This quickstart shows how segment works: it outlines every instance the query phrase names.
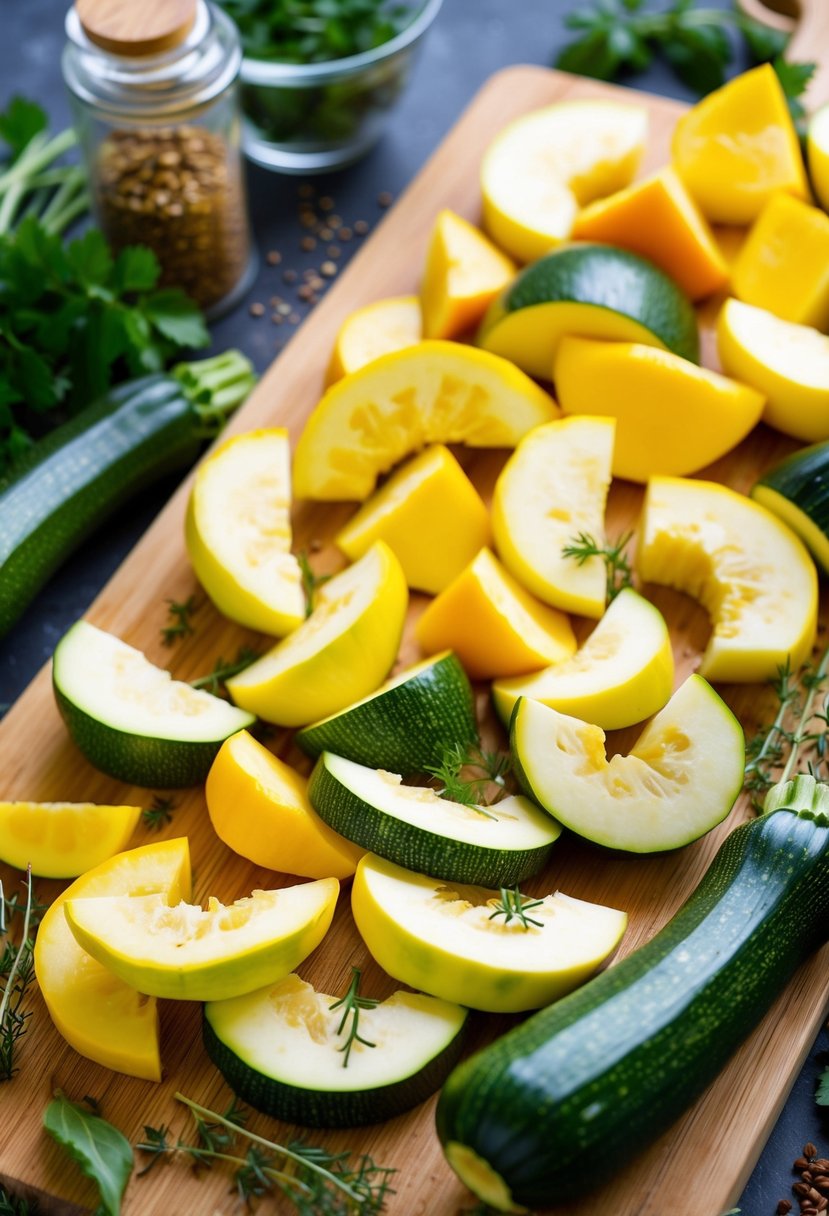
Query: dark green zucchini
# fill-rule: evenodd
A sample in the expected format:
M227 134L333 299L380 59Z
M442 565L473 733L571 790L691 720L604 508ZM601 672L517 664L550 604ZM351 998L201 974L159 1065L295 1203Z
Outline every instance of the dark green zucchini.
M824 573L829 574L829 442L823 442L796 451L764 475L751 489L751 497L777 515L803 540Z
M145 487L169 473L190 466L196 459L204 440L248 393L254 382L250 362L236 351L176 368L172 372L154 374L120 386L47 435L23 455L0 485L0 637L17 621L40 588L71 552L121 505Z
M770 791L764 815L736 829L723 844L699 886L675 916L650 942L564 999L542 1011L457 1068L446 1082L437 1110L438 1131L449 1162L466 1184L491 1206L507 1211L516 1205L543 1208L581 1196L588 1185L599 1184L665 1130L709 1084L774 1001L798 965L829 936L829 787L803 775Z

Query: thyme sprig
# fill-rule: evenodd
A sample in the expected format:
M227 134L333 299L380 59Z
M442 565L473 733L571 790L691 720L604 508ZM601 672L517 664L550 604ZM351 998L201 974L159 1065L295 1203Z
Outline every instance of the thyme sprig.
M511 758L497 751L486 751L477 746L466 747L456 743L445 750L439 764L426 766L424 770L442 784L437 792L439 796L476 810L481 814L494 820L498 817L486 810L486 806L495 804L506 792L506 779L511 769ZM493 796L489 796L493 785L497 788Z
M522 894L517 885L513 888L500 887L500 896L499 901L493 904L493 910L489 918L491 920L504 915L506 925L516 918L527 932L531 925L540 928L544 928L544 922L528 917L527 912L543 905L543 899L533 899Z
M145 1139L135 1147L151 1159L139 1174L146 1174L161 1159L183 1155L199 1167L210 1168L214 1162L224 1162L234 1167L233 1178L239 1200L246 1203L269 1194L280 1193L292 1202L299 1216L371 1216L384 1210L386 1198L394 1193L389 1182L396 1170L378 1165L368 1156L347 1152L333 1153L323 1147L298 1141L283 1145L260 1136L246 1128L247 1111L235 1103L223 1114L213 1112L177 1092L174 1096L190 1110L196 1124L196 1143L189 1143L181 1139L171 1140L169 1127L144 1126Z
M6 941L0 956L0 1081L10 1080L17 1072L16 1053L19 1042L27 1030L31 1011L25 1008L29 991L34 982L33 942L30 935L32 915L33 895L31 866L28 866L26 882L26 900L19 944ZM0 881L0 935L5 936L7 932L6 898Z
M171 822L173 818L173 813L177 806L175 799L155 794L151 805L142 810L142 821L150 830L157 831Z
M615 543L608 541L601 545L589 532L581 531L562 548L562 557L574 559L580 567L591 558L598 557L604 562L606 573L606 596L609 604L621 590L632 586L632 569L625 551L633 533L628 532L619 537Z
M771 685L778 703L774 718L770 725L760 730L747 742L744 787L750 796L752 807L758 813L762 811L765 796L771 785L789 780L801 755L806 757L806 769L817 778L826 777L828 715L827 710L827 692L829 688L829 647L817 666L807 664L794 674L788 661L778 669L778 675Z
M193 688L206 690L214 695L223 695L225 681L240 673L252 664L263 655L261 651L249 646L242 646L237 653L236 659L228 662L221 656L217 659L212 671L206 675L189 681Z
M361 971L352 965L352 978L348 989L344 996L330 1005L329 1010L342 1009L343 1013L337 1031L337 1035L342 1035L350 1017L351 1023L347 1032L346 1042L338 1050L343 1053L343 1068L348 1066L351 1051L355 1042L374 1049L377 1045L358 1034L360 1010L376 1008L379 1003L379 999L363 997L359 993Z
M184 602L178 602L172 599L167 599L168 613L168 622L160 631L162 641L165 646L170 647L183 637L192 635L196 632L191 620L192 615L197 611L199 604L196 595L190 595Z
M303 591L305 598L305 615L306 619L311 616L316 605L316 594L319 588L331 579L332 574L316 574L312 568L307 552L303 550L296 556L300 569Z

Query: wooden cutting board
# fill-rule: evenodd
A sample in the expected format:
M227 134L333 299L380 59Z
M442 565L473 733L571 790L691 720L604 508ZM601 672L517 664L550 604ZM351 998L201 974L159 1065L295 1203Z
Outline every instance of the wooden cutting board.
M683 107L673 102L532 67L515 67L497 74L482 90L446 140L261 382L229 430L286 424L295 440L322 390L323 373L337 329L352 309L378 298L416 291L432 219L442 206L479 219L478 165L484 149L500 126L529 109L566 98L600 97L648 106L652 126L644 172L667 161L671 130ZM826 950L802 968L767 1017L700 1101L652 1147L604 1189L566 1207L568 1216L718 1216L738 1197L818 1028L829 992ZM119 1076L80 1057L55 1033L41 1000L35 995L31 1028L20 1053L20 1073L0 1090L0 1180L28 1184L71 1204L94 1207L94 1191L41 1130L42 1111L55 1086L77 1099L91 1093L132 1142L140 1138L143 1124L168 1124L175 1134L189 1134L188 1117L172 1096L177 1089L217 1111L224 1109L230 1095L200 1046L198 1006L166 1003L161 1014L166 1080L159 1085ZM211 669L218 655L229 656L252 637L221 619L206 602L194 617L198 632L171 651L159 644L168 598L182 600L198 589L184 552L182 523L189 484L185 483L92 606L88 618L125 639L186 680ZM557 844L548 872L525 886L532 894L554 890L626 909L631 921L619 958L653 935L695 886L724 836L748 814L741 803L724 826L679 853L637 860L611 856L568 839ZM148 792L125 788L89 768L69 742L53 703L48 669L43 670L0 725L0 788L3 797L149 802ZM311 1139L368 1152L380 1163L397 1167L396 1192L388 1207L393 1216L450 1216L473 1202L445 1164L433 1128L434 1099L413 1113L381 1126L352 1133L313 1133ZM201 789L178 796L174 823L162 834L190 836L199 901L211 894L228 901L280 881L232 854L212 833ZM123 1210L126 1216L183 1213L228 1214L238 1210L226 1176L217 1171L197 1178L179 1161L130 1181ZM395 986L373 965L352 924L346 888L331 932L301 973L327 991L341 991L353 962L363 968L365 993L383 996ZM662 588L645 589L670 622L679 683L695 668L709 632L706 617L688 598ZM761 472L795 445L761 426L741 447L704 473L745 492ZM325 542L315 561L325 570L341 563L329 541L352 508L303 503L295 511L296 547ZM610 493L608 531L615 536L634 522L642 499L639 487L617 482ZM750 730L766 694L747 686L720 690ZM490 493L504 453L464 453L468 468L483 493ZM470 1042L478 1046L507 1025L508 1020L474 1015ZM400 663L417 658L410 626L426 599L414 595ZM282 733L269 744L292 763L308 765ZM259 1117L253 1124L278 1139L294 1130ZM709 311L703 315L705 362L714 367ZM638 732L621 732L613 744L625 750ZM38 883L41 898L58 890L58 884ZM72 1212L73 1208L42 1202L43 1211ZM480 712L487 713L486 688L480 687ZM267 1200L262 1211L290 1210ZM154 838L141 827L135 845ZM6 884L19 882L19 874L5 873Z

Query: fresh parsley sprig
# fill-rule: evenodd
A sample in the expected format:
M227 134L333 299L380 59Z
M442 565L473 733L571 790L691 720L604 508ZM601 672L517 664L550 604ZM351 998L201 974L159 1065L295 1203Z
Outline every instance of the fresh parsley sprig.
M292 1202L299 1216L374 1216L384 1210L387 1197L392 1194L391 1179L396 1170L376 1164L370 1157L345 1151L333 1153L321 1146L295 1141L283 1145L258 1135L246 1127L247 1112L235 1103L223 1115L213 1112L177 1092L174 1096L190 1110L196 1124L196 1143L189 1143L181 1139L171 1141L169 1127L144 1126L145 1139L135 1147L151 1159L139 1174L146 1174L159 1160L183 1156L199 1166L208 1168L215 1162L224 1162L234 1167L234 1185L240 1201L246 1203L276 1192ZM246 1148L239 1144L240 1139L248 1142Z
M755 62L773 61L788 98L797 99L815 65L795 65L805 71L792 73L782 57L789 36L768 28L735 9L704 8L691 0L674 0L661 9L646 8L644 0L591 0L579 3L566 19L567 27L578 32L576 38L558 55L557 66L565 70L609 81L625 71L643 71L657 54L663 56L683 81L701 95L721 86L734 55L733 34L742 35Z
M413 3L391 3L387 0L220 0L221 5L237 24L246 54L253 58L293 63L309 63L329 61L370 50L390 40L412 20L417 10Z
M630 532L624 534L614 543L607 541L601 545L589 532L581 531L562 548L562 556L574 559L579 567L591 558L598 557L604 562L606 571L606 595L610 603L622 589L632 586L632 570L626 551L632 536Z
M361 996L359 990L362 972L352 965L352 978L348 989L344 996L331 1004L329 1010L343 1009L343 1013L337 1031L337 1035L342 1035L350 1018L351 1022L346 1035L346 1042L338 1050L343 1053L343 1068L348 1066L351 1051L355 1042L374 1049L376 1044L359 1035L359 1018L361 1010L376 1008L379 1003L378 999Z

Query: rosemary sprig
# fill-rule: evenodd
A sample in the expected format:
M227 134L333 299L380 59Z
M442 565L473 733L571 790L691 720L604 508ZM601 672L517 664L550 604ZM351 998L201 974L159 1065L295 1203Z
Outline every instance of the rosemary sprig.
M193 635L195 631L191 618L199 606L196 596L191 594L186 600L180 603L171 599L166 600L168 608L168 624L160 629L162 641L165 646L170 647L177 641L186 636Z
M300 568L303 590L305 598L305 613L306 619L312 615L315 607L316 591L332 578L332 574L316 574L311 567L307 552L303 549L296 557Z
M753 810L762 812L765 795L772 785L790 780L800 755L806 756L806 768L818 779L827 756L827 728L829 724L826 701L829 672L829 647L816 668L808 664L793 674L788 662L778 669L778 675L772 686L778 705L774 718L769 726L757 732L747 743L744 787L750 796ZM822 711L816 708L815 699L823 697Z
M26 888L27 894L20 941L18 945L6 942L0 958L0 1081L10 1080L18 1070L15 1057L18 1043L26 1032L31 1010L23 1010L28 993L34 981L33 943L30 936L33 896L31 866L27 868ZM0 882L0 933L6 935L6 899Z
M505 916L505 924L516 918L520 923L526 932L531 925L542 929L545 923L527 916L527 912L543 905L543 899L533 899L522 894L517 885L513 888L502 887L500 889L500 900L493 904L493 911L490 916L490 920L500 916Z
M236 659L230 662L226 661L220 656L217 660L212 671L207 675L190 681L191 686L197 689L205 689L214 695L222 695L224 682L249 667L261 656L262 652L250 646L242 646L237 653Z
M159 795L154 795L152 804L142 810L142 821L150 830L157 831L171 822L173 818L173 812L177 806L176 801L169 797L163 797Z
M344 1068L348 1066L351 1051L355 1041L373 1049L376 1045L360 1035L358 1030L360 1010L375 1008L379 1003L378 999L364 997L359 994L359 987L361 979L361 971L352 965L352 979L346 994L328 1007L331 1011L342 1008L343 1012L337 1031L338 1036L343 1034L349 1018L352 1018L347 1034L346 1042L338 1050L344 1054L343 1063Z
M486 751L476 746L465 748L456 743L446 749L439 764L428 766L424 770L440 782L439 796L476 810L481 814L492 819L498 818L485 809L485 805L493 805L505 792L506 780L511 768L511 757L495 751ZM491 798L487 797L491 785L498 787L495 796ZM468 770L478 774L472 777Z
M234 1166L234 1184L240 1200L245 1203L276 1191L291 1201L300 1216L371 1216L384 1210L386 1197L393 1193L389 1182L395 1170L377 1165L369 1156L356 1156L349 1152L332 1153L323 1147L296 1141L283 1145L260 1136L244 1127L248 1112L234 1104L223 1116L207 1109L176 1092L175 1098L188 1107L196 1123L196 1144L189 1144L181 1139L171 1143L169 1128L144 1126L145 1140L135 1145L138 1150L150 1156L150 1161L140 1174L146 1174L158 1160L183 1154L199 1167L209 1168L213 1162L222 1161ZM239 1144L240 1138L249 1142L244 1151Z
M574 559L580 567L591 558L598 557L604 561L606 572L606 593L609 604L623 588L632 587L632 569L625 551L632 536L631 532L624 533L614 544L607 541L601 546L590 533L582 531L562 548L562 557Z

